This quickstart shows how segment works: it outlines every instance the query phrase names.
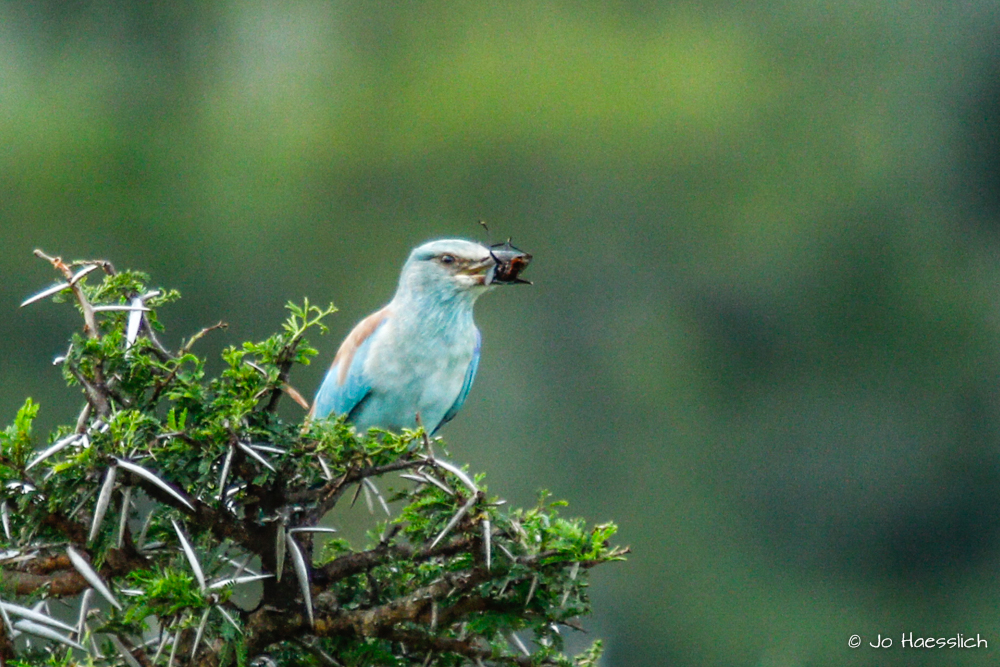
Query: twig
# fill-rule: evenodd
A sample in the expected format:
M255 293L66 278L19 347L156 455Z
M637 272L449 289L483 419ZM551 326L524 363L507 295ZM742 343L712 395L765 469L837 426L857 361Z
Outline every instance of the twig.
M84 294L78 282L73 281L74 276L71 266L66 264L60 257L53 257L48 255L38 248L34 251L34 255L49 262L65 276L66 280L70 282L70 286L82 310L85 322L85 331L89 337L94 339L99 338L99 333L93 308ZM102 264L111 267L109 263L103 262Z
M338 479L327 484L319 490L319 501L316 506L309 514L307 524L314 525L328 512L333 508L340 497L349 486L368 477L379 476L391 472L412 468L426 464L427 461L405 458L380 466L372 466L361 468L350 468Z
M102 387L98 382L92 383L73 365L67 362L66 366L74 377L84 388L90 405L100 416L105 417L110 414L109 396L107 392L106 387ZM95 374L96 376L100 367L95 367Z
M401 558L422 561L441 556L449 556L469 549L473 543L473 537L464 536L433 548L415 550L407 545L381 545L372 550L351 553L339 557L319 568L314 573L314 581L321 584L331 583L368 570L394 558Z
M180 358L189 353L194 343L211 331L228 328L228 324L220 320L217 324L205 328L193 335L179 349L177 357ZM150 403L155 403L164 389L173 381L181 367L181 361L177 359L173 368L164 378L158 379L152 395L150 399ZM158 347L159 351L169 356L169 354L158 341L153 333L152 328L148 327L149 336L155 347Z
M88 402L81 411L76 424L75 433L81 434L85 433L92 409L90 403Z
M189 353L194 343L196 342L208 333L212 331L221 329L224 330L228 328L228 324L220 320L217 324L204 328L189 338L182 346L178 352L178 356L183 356L188 353Z

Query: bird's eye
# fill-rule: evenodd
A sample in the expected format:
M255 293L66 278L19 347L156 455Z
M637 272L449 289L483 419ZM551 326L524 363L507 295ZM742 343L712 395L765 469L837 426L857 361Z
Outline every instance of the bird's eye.
M449 264L453 264L455 261L455 257L449 254L445 254L440 257L440 261L444 264L448 265Z

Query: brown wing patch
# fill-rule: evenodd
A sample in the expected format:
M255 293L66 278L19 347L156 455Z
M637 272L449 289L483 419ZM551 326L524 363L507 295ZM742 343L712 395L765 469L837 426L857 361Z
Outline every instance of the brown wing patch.
M337 379L338 385L343 385L357 349L378 327L390 314L388 306L386 306L363 319L355 327L345 339L338 350L332 365L336 366L340 362Z

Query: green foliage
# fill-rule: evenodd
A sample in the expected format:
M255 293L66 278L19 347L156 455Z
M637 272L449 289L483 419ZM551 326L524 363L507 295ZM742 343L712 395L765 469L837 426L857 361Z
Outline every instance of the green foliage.
M32 423L38 412L40 406L28 398L16 415L14 423L6 428L0 435L0 448L7 453L11 461L17 465L23 465L27 454L31 449L31 439ZM9 479L6 469L0 467L5 479Z
M578 628L577 617L588 614L587 571L596 564L622 559L626 551L609 545L616 528L562 517L545 492L531 509L507 510L477 476L433 456L424 431L357 433L341 419L289 422L276 415L281 396L300 398L288 382L292 369L318 354L306 339L336 308L291 304L281 331L265 340L225 348L220 376L205 377L205 360L191 351L195 342L221 324L192 336L176 353L164 349L154 334L161 328L154 308L176 300L177 292L148 289L148 277L138 272L115 273L105 262L106 277L98 286L81 281L54 297L63 302L71 294L89 326L74 335L62 364L68 385L81 387L86 402L77 424L56 428L45 444L35 444L31 426L39 407L29 399L0 438L1 495L4 523L2 578L5 594L19 604L51 598L69 598L84 606L86 577L103 579L115 601L94 594L75 634L56 628L65 640L33 640L33 653L19 640L11 642L11 630L31 631L16 615L0 636L0 650L12 665L167 664L173 654L173 665L245 665L264 655L278 665L466 665L471 663L597 665L600 642L574 660L564 654L560 626ZM363 493L396 515L374 526L363 546L338 538L323 540L321 522L342 497ZM389 475L404 474L406 484L386 500L374 480ZM70 562L71 554L83 554L90 566Z

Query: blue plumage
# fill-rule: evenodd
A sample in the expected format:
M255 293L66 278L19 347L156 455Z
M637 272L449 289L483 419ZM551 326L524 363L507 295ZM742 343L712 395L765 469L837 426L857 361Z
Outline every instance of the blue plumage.
M331 368L314 401L313 411L316 416L326 416L330 414L350 414L367 396L372 390L362 367L374 337L368 336L357 348L350 360L346 359L340 362L349 366L342 383L338 381L339 369L337 364Z
M416 427L418 413L425 428L432 433L456 415L469 394L478 366L482 337L473 320L473 305L478 297L493 287L498 258L488 248L470 241L446 239L427 243L413 250L403 268L396 293L389 304L362 320L344 340L315 398L312 413L317 418L343 414L362 432L374 426L392 431Z
M476 333L476 342L472 359L466 372L461 390L455 401L446 413L438 427L452 420L463 405L471 389L478 367L481 349L481 333L477 328Z

